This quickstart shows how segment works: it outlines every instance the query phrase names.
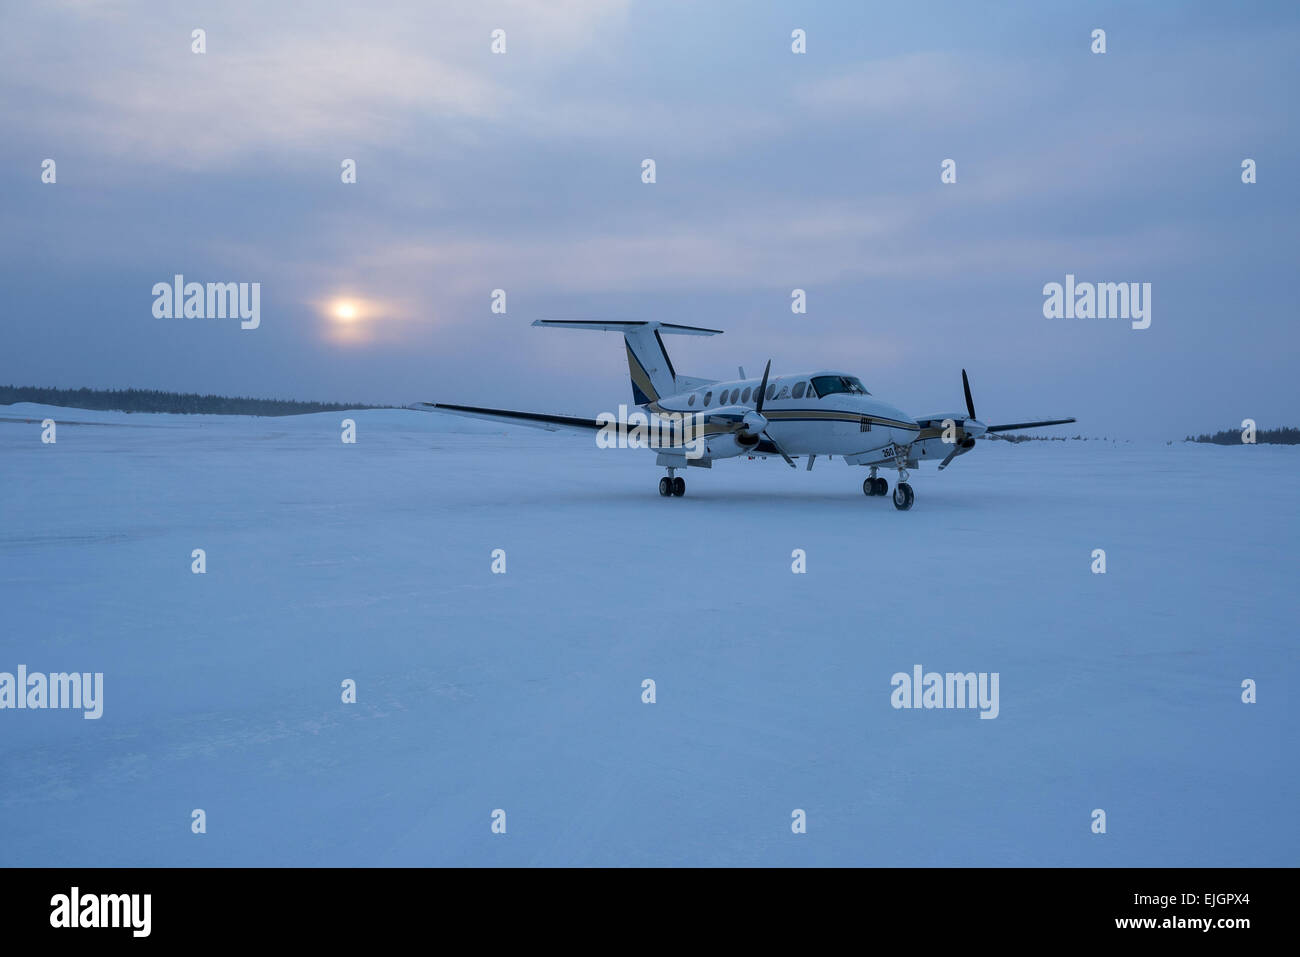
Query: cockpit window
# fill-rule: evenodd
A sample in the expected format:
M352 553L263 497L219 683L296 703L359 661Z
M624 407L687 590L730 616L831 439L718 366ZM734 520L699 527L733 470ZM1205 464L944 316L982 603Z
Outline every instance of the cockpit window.
M812 377L811 382L819 398L834 394L842 393L866 395L870 394L856 377L832 375Z

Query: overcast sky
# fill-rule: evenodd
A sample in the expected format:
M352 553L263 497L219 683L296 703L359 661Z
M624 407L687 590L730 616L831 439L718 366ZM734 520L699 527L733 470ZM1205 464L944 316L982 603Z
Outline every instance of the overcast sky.
M774 372L840 368L913 414L962 408L960 368L969 369L978 414L986 423L1075 414L1083 434L1166 439L1256 419L1261 427L1298 424L1297 107L1300 7L1293 3L720 3L596 0L431 3L81 2L0 5L0 277L0 383L172 390L401 404L424 399L591 415L630 400L623 346L616 335L530 328L533 318L658 319L725 329L724 337L667 340L679 373L719 378L773 359ZM237 321L155 318L151 288L178 273L197 282L261 282L261 327L243 331ZM1078 281L1151 283L1151 328L1136 331L1123 319L1045 319L1043 285ZM807 290L807 315L790 312L792 289ZM356 160L357 183L341 183L342 160ZM507 293L506 316L489 310L496 288ZM793 29L806 30L806 54L791 52ZM1242 183L1243 159L1257 162L1257 183ZM957 183L940 182L943 160L955 160ZM492 30L505 30L506 54L492 54ZM643 159L655 159L657 183L642 183ZM206 30L206 53L191 52L193 29ZM55 159L57 182L41 183L44 159ZM1105 29L1107 53L1091 52L1096 28Z

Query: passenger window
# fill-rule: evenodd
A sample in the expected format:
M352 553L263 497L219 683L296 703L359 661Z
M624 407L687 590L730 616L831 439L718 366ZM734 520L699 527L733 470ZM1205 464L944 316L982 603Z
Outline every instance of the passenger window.
M703 406L708 406L711 400L712 392L710 391L705 393L703 401Z
M751 391L748 387L744 389L741 399L741 401L747 403L749 400Z
M696 398L696 394L691 394L688 400L688 406L693 406L695 402Z
M805 383L801 381L794 386L793 393L793 398L798 399L803 397L805 391L806 385Z
M766 400L772 400L775 394L776 388L775 384L773 384L768 387L766 394Z
M785 385L782 385L776 397L778 400L780 399L789 398L789 387Z

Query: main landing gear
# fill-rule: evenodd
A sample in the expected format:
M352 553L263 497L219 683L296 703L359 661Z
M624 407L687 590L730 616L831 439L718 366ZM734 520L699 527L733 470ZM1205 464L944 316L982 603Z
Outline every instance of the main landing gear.
M684 479L673 475L674 469L668 468L668 475L660 479L659 486L659 494L664 497L682 497L685 493L685 483Z
M872 466L870 477L865 480L863 484L863 493L869 496L883 496L887 494L888 490L888 484L885 479L877 477L877 468Z
M906 469L899 467L899 480L894 489L893 500L895 506L898 510L905 511L912 507L914 500L914 493L911 487L907 482L909 475ZM863 493L869 496L885 496L888 492L888 484L885 479L877 476L877 467L872 466L870 475L863 483Z

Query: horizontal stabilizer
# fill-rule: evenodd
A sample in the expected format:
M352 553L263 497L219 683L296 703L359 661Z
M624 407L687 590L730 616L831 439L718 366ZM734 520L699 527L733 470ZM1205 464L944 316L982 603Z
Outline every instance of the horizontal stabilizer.
M717 335L724 331L657 321L652 322L642 321L597 321L575 320L535 320L531 325L536 326L621 332L625 334L644 329L656 329L665 334L704 335Z

